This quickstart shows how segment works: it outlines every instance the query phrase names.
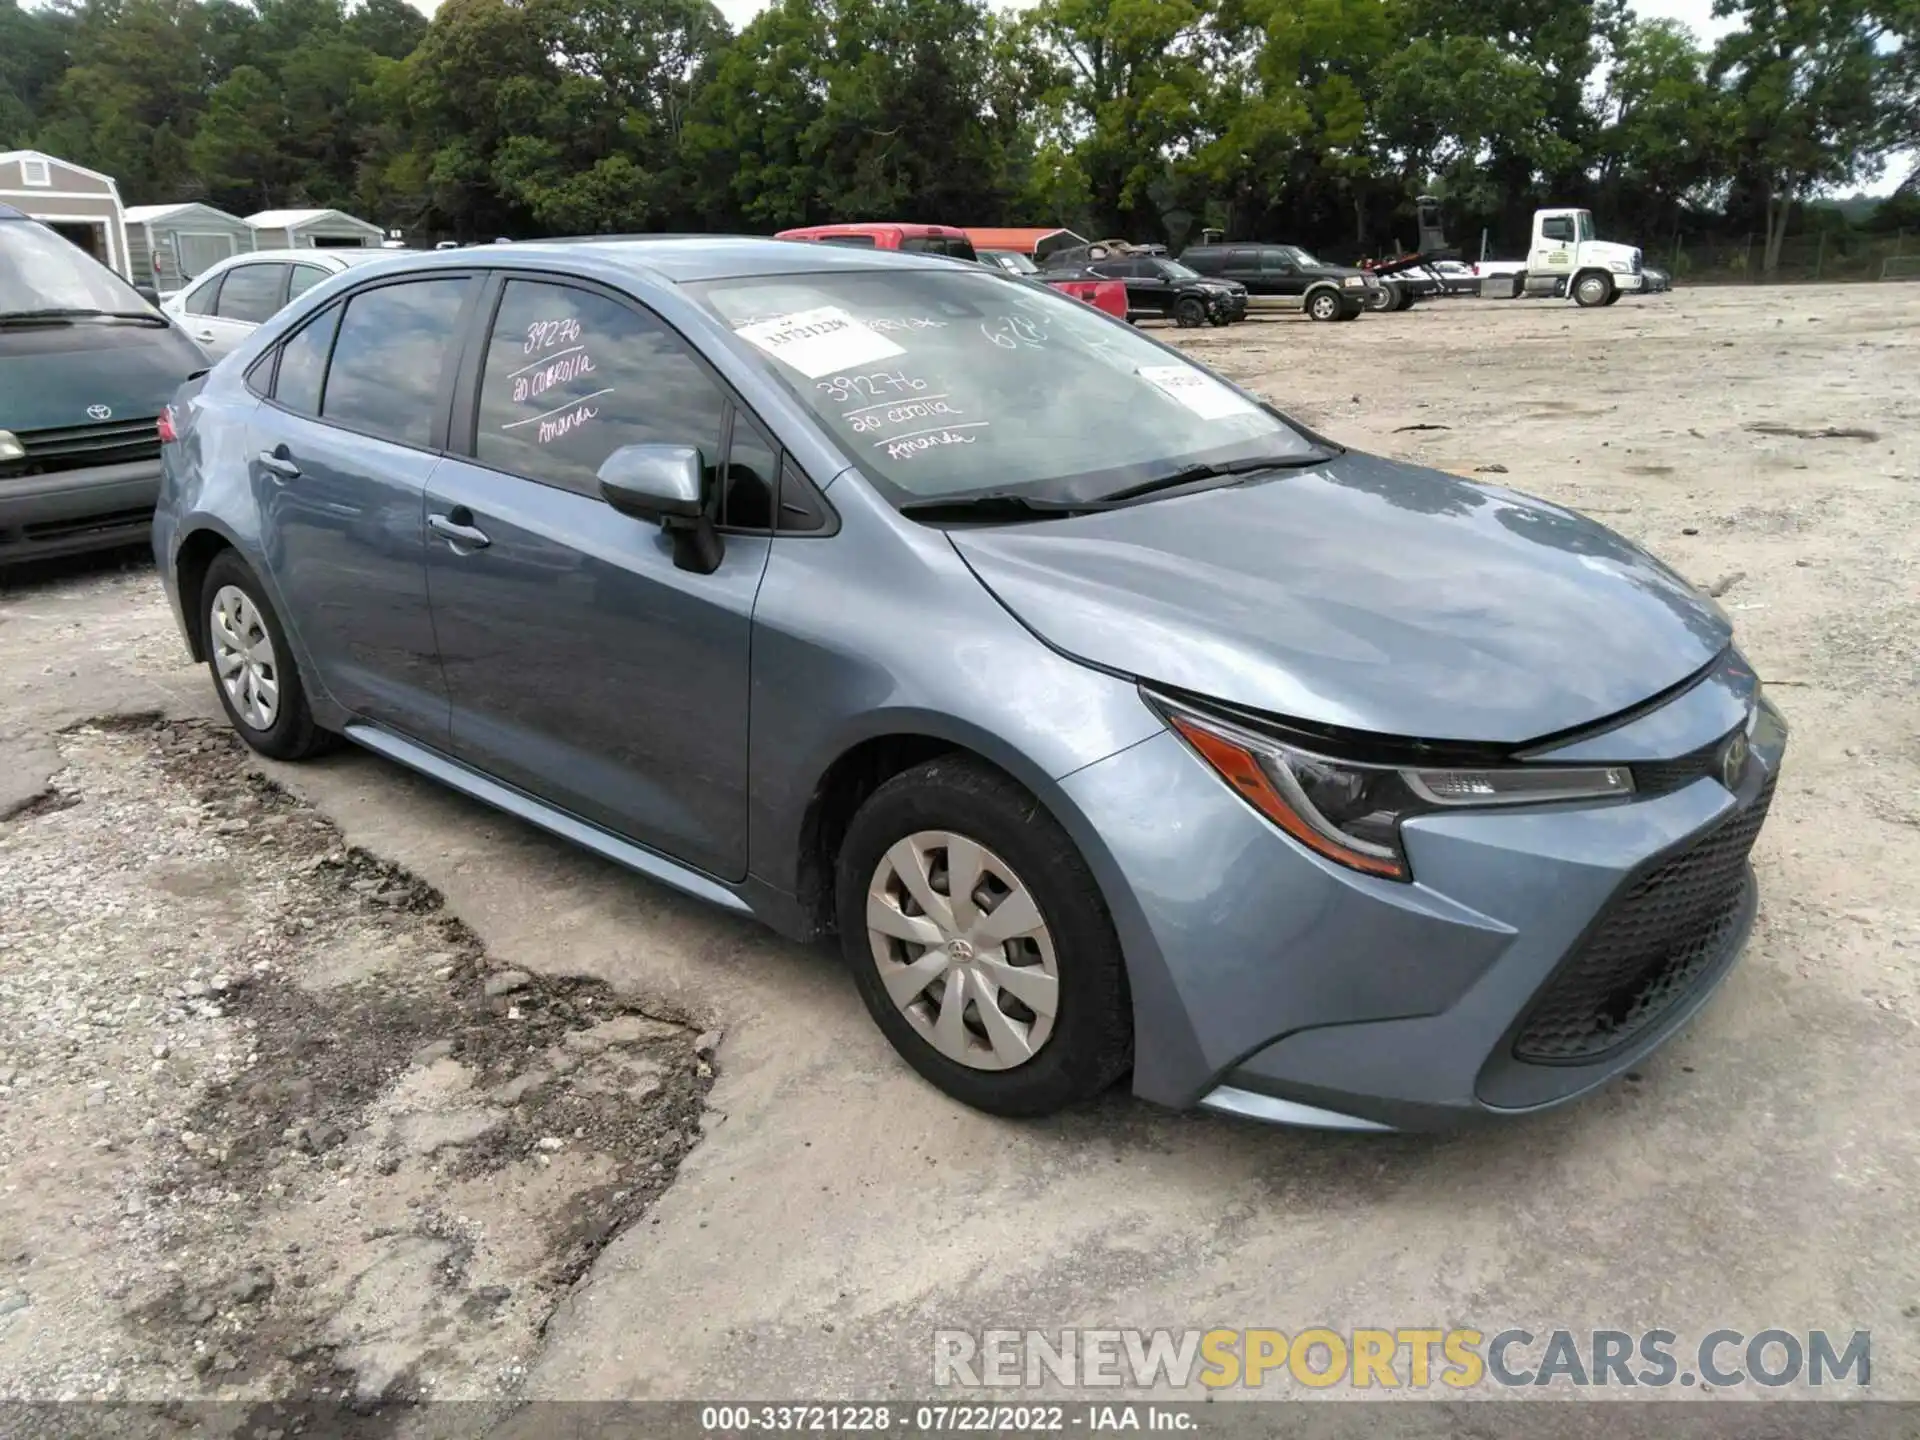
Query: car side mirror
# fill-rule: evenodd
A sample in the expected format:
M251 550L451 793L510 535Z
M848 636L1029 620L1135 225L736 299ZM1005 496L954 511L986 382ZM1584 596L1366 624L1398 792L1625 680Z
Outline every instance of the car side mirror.
M133 287L135 291L143 300L157 308L161 302L161 298L156 287L150 284L137 284Z
M597 472L602 496L613 509L632 518L659 524L672 540L676 566L702 575L717 569L724 551L709 515L707 473L700 450L689 445L637 444L620 447L607 457Z

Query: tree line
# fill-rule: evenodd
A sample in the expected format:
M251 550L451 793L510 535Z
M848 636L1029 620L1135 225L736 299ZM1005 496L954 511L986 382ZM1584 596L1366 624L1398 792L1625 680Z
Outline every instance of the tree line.
M36 8L0 0L0 149L33 147L116 176L129 203L199 199L238 213L298 204L342 208L409 233L467 238L677 230L761 230L858 217L1069 226L1085 233L1180 241L1203 226L1360 254L1412 240L1412 197L1439 194L1458 240L1487 227L1511 244L1538 203L1588 203L1616 236L1652 245L1684 228L1756 231L1770 270L1797 204L1915 160L1920 134L1920 0L1715 0L1734 29L1710 47L1676 23L1638 18L1622 0L1044 0L1023 11L992 10L978 0L776 0L735 35L709 0L446 0L430 21L402 0L72 0ZM1920 168L1883 211L1920 224Z

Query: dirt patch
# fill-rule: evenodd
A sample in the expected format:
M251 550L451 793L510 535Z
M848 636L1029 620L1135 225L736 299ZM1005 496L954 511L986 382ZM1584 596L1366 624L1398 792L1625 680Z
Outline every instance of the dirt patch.
M0 1398L180 1398L344 1402L369 1422L382 1406L429 1397L511 1400L552 1308L607 1241L647 1211L698 1137L716 1037L641 1010L600 983L500 967L429 886L364 850L343 846L335 827L262 775L227 730L137 717L67 731L52 804L31 806L0 830L0 1002L16 1020L0 1047L0 1162L13 1182L0 1197Z

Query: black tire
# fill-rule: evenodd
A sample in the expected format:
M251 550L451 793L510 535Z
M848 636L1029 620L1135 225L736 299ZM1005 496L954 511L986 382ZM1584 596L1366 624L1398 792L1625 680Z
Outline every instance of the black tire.
M1224 327L1232 323L1232 318L1222 312L1209 315L1209 323L1215 327Z
M199 589L198 606L203 649L218 698L234 728L251 748L271 758L289 761L303 759L335 747L340 737L316 725L282 624L256 575L237 553L228 549L214 558ZM272 677L278 689L272 723L262 728L251 723L236 706L220 676L212 609L222 591L228 587L240 591L254 610L272 647Z
M1310 318L1317 322L1333 322L1339 319L1343 308L1342 299L1338 292L1326 289L1321 289L1308 294L1304 305Z
M1188 296L1177 301L1173 317L1180 328L1197 328L1206 323L1207 311L1205 303L1196 297Z
M1610 306L1618 302L1624 293L1617 288L1613 288L1610 292L1604 304Z
M1363 312L1361 308L1347 308L1342 310L1338 318L1342 322L1357 320Z
M898 1053L921 1075L950 1096L987 1113L1012 1117L1042 1116L1096 1096L1129 1070L1132 1044L1130 996L1119 944L1103 898L1071 839L1026 790L1003 773L971 757L949 754L902 773L878 788L855 814L836 860L836 906L843 953L869 1012ZM930 830L948 831L972 840L1000 857L1030 893L1051 937L1058 980L1058 1003L1051 1033L1032 1057L1006 1070L980 1070L948 1058L921 1035L888 995L871 944L865 913L869 887L889 849L907 836Z
M1399 309L1400 287L1389 281L1383 281L1378 287L1367 291L1364 303L1366 308L1377 313L1388 313Z
M1590 271L1580 275L1573 283L1573 297L1577 305L1586 308L1597 308L1611 303L1610 297L1616 293L1610 276L1602 272Z

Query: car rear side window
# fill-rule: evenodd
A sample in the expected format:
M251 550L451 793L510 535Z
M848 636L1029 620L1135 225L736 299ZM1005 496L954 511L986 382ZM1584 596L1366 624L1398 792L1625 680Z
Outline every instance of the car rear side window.
M282 264L249 264L237 266L226 274L214 312L220 318L258 325L269 318L280 308L289 266Z
M584 494L599 495L597 469L614 450L630 444L674 444L698 446L708 469L718 465L728 396L675 333L656 317L587 290L548 282L509 281L494 319L481 379L474 456L483 465Z
M190 292L183 303L183 309L186 314L200 316L210 315L214 313L225 272L201 284Z
M877 242L874 236L863 234L848 234L844 235L832 235L819 237L818 243L830 244L860 248L876 248Z
M329 307L283 343L273 394L277 404L301 414L315 415L319 413L328 357L338 325L342 307L336 304Z
M354 294L347 302L327 372L320 417L344 427L418 447L431 444L444 367L455 346L459 316L470 280L463 276L392 283Z
M318 285L330 277L330 272L319 266L299 264L293 266L288 295L289 300L302 294Z

